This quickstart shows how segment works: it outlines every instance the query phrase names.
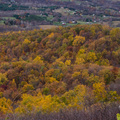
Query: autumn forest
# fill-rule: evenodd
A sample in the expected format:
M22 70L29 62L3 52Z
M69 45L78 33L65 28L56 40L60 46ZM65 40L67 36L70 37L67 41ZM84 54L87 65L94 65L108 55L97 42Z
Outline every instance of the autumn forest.
M120 100L120 28L112 28L106 25L92 24L94 25L77 25L70 27L64 27L60 26L55 28L45 30L39 29L40 30L35 29L31 31L26 31L8 32L0 33L0 120L39 120L37 119L44 120L116 120L116 114L120 112L119 106Z

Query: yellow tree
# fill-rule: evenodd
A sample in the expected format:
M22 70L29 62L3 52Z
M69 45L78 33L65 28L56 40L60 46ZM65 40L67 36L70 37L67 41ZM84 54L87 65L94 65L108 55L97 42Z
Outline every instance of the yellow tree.
M35 63L37 63L43 65L44 64L43 61L40 56L38 56L32 61Z
M83 64L85 61L86 56L85 51L85 49L80 49L78 52L77 56L76 54L76 59L75 63L78 64Z
M6 74L4 74L0 73L0 85L5 84L8 80L6 76Z
M87 55L87 61L94 62L97 58L95 52L89 52Z
M5 114L9 113L13 113L13 109L11 105L12 103L12 101L3 97L4 98L0 98L0 113Z
M85 37L80 36L76 36L73 42L73 46L79 46L79 45L84 43L85 41Z
M93 86L93 91L97 102L98 101L102 101L106 98L107 92L105 89L105 83L101 82L102 83L94 83Z

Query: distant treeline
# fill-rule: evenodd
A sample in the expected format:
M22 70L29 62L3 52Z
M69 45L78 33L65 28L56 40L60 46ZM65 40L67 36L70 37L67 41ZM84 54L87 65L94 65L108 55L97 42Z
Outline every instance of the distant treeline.
M29 8L28 6L20 6L13 4L5 4L1 3L0 6L0 11L5 11L18 10L25 10Z

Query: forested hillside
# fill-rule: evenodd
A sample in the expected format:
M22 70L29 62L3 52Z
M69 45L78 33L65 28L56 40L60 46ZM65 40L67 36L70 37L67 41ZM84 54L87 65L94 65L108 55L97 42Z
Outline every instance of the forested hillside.
M30 114L34 119L49 120L59 120L100 120L111 120L116 119L116 114L119 112L118 107L120 99L120 28L111 28L108 26L104 26L96 24L94 25L79 25L71 27L58 27L53 29L41 30L24 31L14 32L0 33L0 113L1 119L3 118L13 119L17 120L20 116L22 120L29 119ZM28 115L25 118L24 115ZM36 116L39 118L34 118Z

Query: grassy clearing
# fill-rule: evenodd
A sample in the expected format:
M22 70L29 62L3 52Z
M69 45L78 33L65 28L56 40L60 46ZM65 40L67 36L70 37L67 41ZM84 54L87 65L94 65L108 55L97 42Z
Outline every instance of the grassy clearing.
M87 22L79 21L76 22L79 24L87 24Z
M120 21L114 21L112 22L114 26L116 26L120 24Z
M53 25L40 25L39 27L43 29L43 30L48 29L55 28L59 26Z
M4 21L2 19L0 22L0 25L4 25Z
M55 9L54 12L56 12L60 13L65 16L69 15L73 15L75 12L70 10L66 8L66 9L62 7L58 9Z
M13 17L3 17L1 18L8 20L6 19L10 19L15 20L17 18Z
M60 22L53 22L53 24L57 26L61 26L63 24Z
M47 18L47 20L51 21L54 17L51 15L50 14Z

